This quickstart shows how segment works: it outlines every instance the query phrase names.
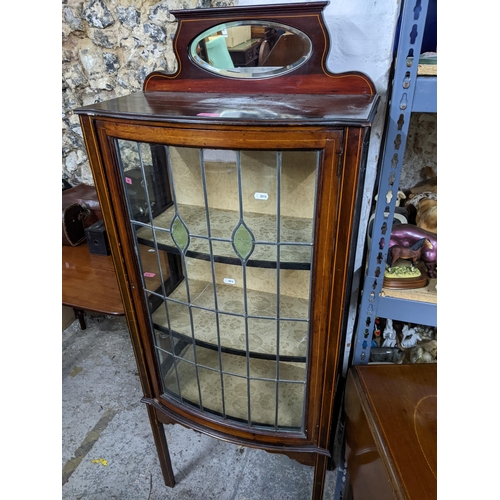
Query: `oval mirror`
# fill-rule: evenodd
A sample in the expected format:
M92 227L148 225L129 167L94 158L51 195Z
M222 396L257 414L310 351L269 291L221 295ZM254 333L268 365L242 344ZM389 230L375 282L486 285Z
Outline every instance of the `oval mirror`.
M309 58L312 52L312 42L306 34L292 27L272 22L246 20L224 23L213 27L197 36L191 43L189 49L189 56L193 63L206 70L225 77L248 79L273 77L288 73L303 65Z

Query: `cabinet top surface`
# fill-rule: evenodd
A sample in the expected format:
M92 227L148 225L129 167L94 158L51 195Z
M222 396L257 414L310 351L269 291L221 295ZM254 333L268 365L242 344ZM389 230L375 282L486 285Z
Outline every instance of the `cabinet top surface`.
M246 125L272 126L281 125L303 126L308 125L324 126L345 125L370 126L374 117L379 99L378 95L330 95L285 94L259 95L177 92L138 92L125 96L75 109L76 114L99 116L130 120L181 123Z

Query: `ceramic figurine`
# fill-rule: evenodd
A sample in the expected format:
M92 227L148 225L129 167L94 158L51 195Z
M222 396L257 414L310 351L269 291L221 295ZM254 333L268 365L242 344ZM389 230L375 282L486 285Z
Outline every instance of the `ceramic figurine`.
M414 327L417 333L421 338L422 341L435 340L436 338L436 329L433 327L427 326L417 325Z
M424 238L428 239L433 248L431 248L427 245L423 245L420 256L420 258L426 265L429 277L434 278L436 277L437 258L437 235L431 232L422 229L412 224L396 224L392 229L389 245L389 249L396 245L403 247L411 247L420 240Z
M422 343L417 346L413 347L410 352L409 358L410 364L433 363L437 362L437 340L432 340L427 342Z
M416 263L421 259L421 255L425 247L432 249L433 245L428 238L423 238L414 243L411 247L407 247L399 245L394 245L390 247L387 258L387 262L391 270L394 263L399 259L407 259L411 261L411 269L413 269Z
M396 330L394 329L392 319L387 319L386 327L385 328L383 332L383 336L384 340L382 346L385 347L396 347L397 343L396 338Z
M412 347L416 345L418 341L422 340L420 336L417 332L415 328L411 328L405 323L402 330L402 335L401 346L406 349Z

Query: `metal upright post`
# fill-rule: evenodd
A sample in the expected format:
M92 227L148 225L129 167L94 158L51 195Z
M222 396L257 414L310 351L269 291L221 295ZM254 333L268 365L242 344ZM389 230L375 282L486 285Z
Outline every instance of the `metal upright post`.
M353 364L368 364L379 296L382 288L389 241L393 221L404 153L406 145L416 86L418 65L429 0L404 0L392 88L385 142L383 148L382 162L378 190L378 200L376 206L368 264L358 318L353 357Z

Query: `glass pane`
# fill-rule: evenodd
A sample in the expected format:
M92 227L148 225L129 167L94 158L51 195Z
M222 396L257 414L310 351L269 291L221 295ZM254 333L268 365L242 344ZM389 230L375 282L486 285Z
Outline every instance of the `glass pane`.
M319 158L319 151L284 151L282 155L281 190L280 203L280 212L284 217L281 225L280 240L286 242L302 242L313 243L313 225L315 201L317 169Z
M200 160L200 150L197 148L175 147L171 146L169 148L169 155L174 196L177 212L184 222L190 235L195 235L208 236L205 211L205 204L202 180L202 172Z
M237 316L226 314L219 314L219 325L221 342L222 346L234 349L238 349L240 350L244 349L246 340L245 331L245 318L242 316Z
M287 269L280 269L280 287L281 291L280 308L280 312L279 316L282 318L292 318L309 319L310 284L311 278L310 271L305 270Z
M274 426L275 422L276 408L276 382L270 381L251 380L250 383L250 409L252 424L259 426L260 425Z
M190 242L188 229L183 221L177 214L172 221L171 230L171 235L174 242L178 249L183 253L187 250Z
M278 248L276 244L256 244L253 252L251 258L252 263L251 267L257 266L255 267L266 269L276 267L277 253Z
M302 427L304 406L305 386L304 384L296 383L286 383L280 382L278 385L278 427L285 428L298 428Z
M136 246L145 294L154 328L152 334L156 349L165 392L180 401L241 424L284 431L303 428L303 410L307 376L306 363L309 342L311 271L313 249L315 190L320 153L316 151L230 151L168 146L117 140L118 156L131 225L136 238Z
M147 223L167 209L172 203L167 171L166 149L162 146L124 140L117 140L117 150L120 166L123 176L123 181L131 220Z
M205 342L209 342L215 346L217 345L217 329L216 312L195 308L193 306L192 310L194 333L195 339Z
M191 337L191 320L189 310L189 306L171 301L167 301L164 305L166 307L159 307L152 316L154 324L165 328L169 329L176 334L180 334L186 336ZM167 310L168 312L168 318L167 315Z
M271 269L252 267L246 267L247 293L247 302L248 314L253 316L276 317L277 313L278 296L277 294L278 288L277 279L277 273L276 269Z
M138 246L142 272L145 286L146 289L161 295L163 294L163 289L162 284L168 281L171 276L169 267L168 254L163 251L156 252L156 250L148 246L139 244Z
M214 267L215 269L215 278L217 285L217 298L219 311L237 314L245 314L244 282L244 278L241 266L217 263Z
M165 388L170 388L178 386L180 390L180 395L183 401L198 407L200 406L200 392L199 388L197 368L194 362L194 351L191 345L183 354L184 358L176 358L176 370L170 370L164 380ZM189 358L190 362L184 360Z
M207 308L215 310L215 298L213 284L211 263L204 260L185 257L186 283L189 288L189 301L187 296L174 295L178 300L182 300L200 307Z
M164 390L168 393L178 397L180 396L179 389L178 381L176 376L177 370L175 363L175 358L170 354L161 350L162 349L157 349L157 353L159 361L160 367L160 372L162 376Z
M240 355L222 354L222 369L224 373L234 374L244 378L246 385L247 367L247 359L244 355ZM227 394L226 396L230 402L233 398L233 394ZM245 401L244 403L247 407L247 400L245 394ZM240 395L235 395L238 400L240 397Z
M280 244L280 259L281 267L294 269L305 269L309 271L312 260L312 245L308 244L303 245L291 244Z
M277 328L277 324L276 320L259 319L255 318L248 318L248 343L250 352L255 353L259 353L276 356L277 352L276 347Z
M280 320L280 336L279 340L280 344L280 356L291 356L302 357L305 359L307 352L308 342L309 324L308 322L294 321L286 321Z
M175 339L172 338L168 332L168 330L165 330L156 328L154 329L155 339L155 344L161 351L166 352L172 354L174 353L175 343Z
M196 263L195 259L199 259L203 260L210 261L210 243L208 239L206 239L194 236L190 236L190 241L189 250L186 255L194 259L187 259L186 262L188 262L190 267L196 267Z
M204 409L222 416L224 412L223 406L221 374L220 371L206 369L202 367L198 367L198 372L200 380L200 390Z
M227 416L244 422L244 423L248 422L248 386L246 378L224 374L223 378L224 384L224 402Z
M236 159L237 155L234 151L212 150L203 150L205 182L206 182L207 202L210 224L211 236L217 238L224 238L230 240L234 229L239 221L239 200L238 177Z
M277 242L276 225L277 205L276 201L277 195L278 155L275 151L243 151L240 158L241 166L241 179L243 219L249 226L257 241Z

